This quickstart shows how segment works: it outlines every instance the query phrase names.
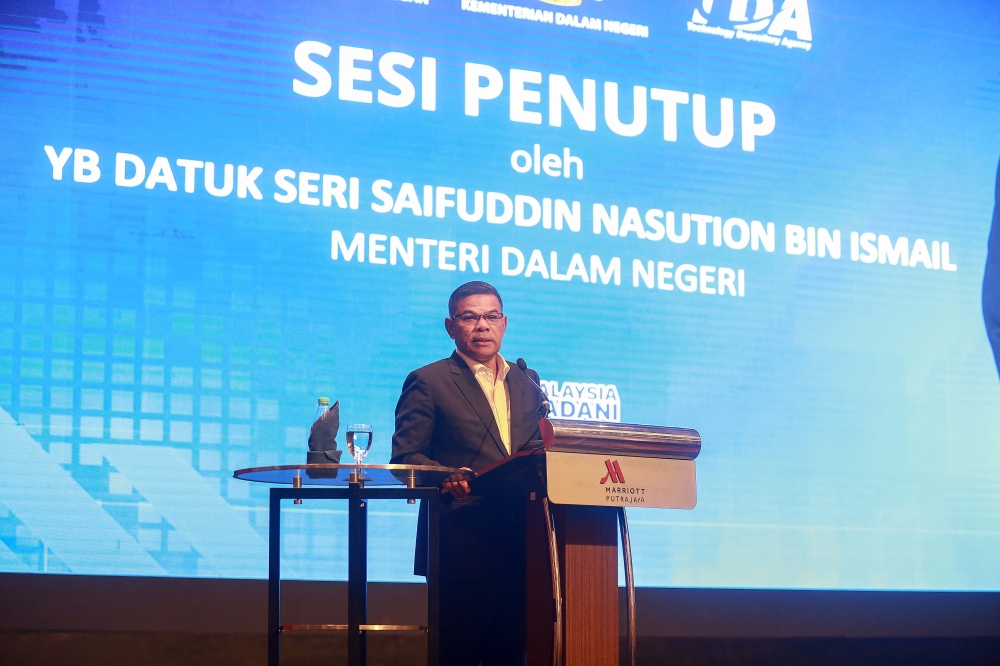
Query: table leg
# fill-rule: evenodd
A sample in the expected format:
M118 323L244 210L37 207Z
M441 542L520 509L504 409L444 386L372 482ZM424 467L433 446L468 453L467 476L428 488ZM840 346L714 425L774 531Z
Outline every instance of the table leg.
M428 636L428 666L438 666L440 650L440 578L439 527L439 498L436 494L428 499L428 529L427 586L428 612L427 622Z
M366 666L366 633L361 631L360 625L367 624L367 501L361 497L361 484L351 483L349 487L349 525L348 600L348 666Z
M280 512L281 508L280 499L276 489L272 489L270 494L268 543L269 549L268 606L268 666L280 666L280 557L281 553L280 524Z

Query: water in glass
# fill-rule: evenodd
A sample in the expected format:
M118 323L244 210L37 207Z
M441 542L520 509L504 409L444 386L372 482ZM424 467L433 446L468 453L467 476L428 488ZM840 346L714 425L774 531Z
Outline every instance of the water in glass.
M357 464L360 465L370 449L373 437L372 426L367 424L351 424L347 426L346 438L348 449Z

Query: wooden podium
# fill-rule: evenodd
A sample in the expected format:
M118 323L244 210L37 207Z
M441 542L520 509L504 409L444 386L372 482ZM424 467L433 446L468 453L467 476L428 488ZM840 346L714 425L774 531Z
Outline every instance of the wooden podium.
M626 572L628 637L625 664L635 664L635 611L631 553L625 507L692 509L696 503L696 459L702 443L696 430L643 425L542 419L539 423L544 440L481 471L472 482L474 493L481 494L523 486L527 503L527 626L528 666L619 666L618 539L620 533Z

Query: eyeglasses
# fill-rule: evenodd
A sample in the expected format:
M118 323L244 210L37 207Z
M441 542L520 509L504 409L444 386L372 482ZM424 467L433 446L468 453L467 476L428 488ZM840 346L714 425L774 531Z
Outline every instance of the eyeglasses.
M468 313L464 313L450 317L465 327L475 327L482 318L485 322L491 326L497 325L504 319L504 314L492 312L487 314L479 315Z

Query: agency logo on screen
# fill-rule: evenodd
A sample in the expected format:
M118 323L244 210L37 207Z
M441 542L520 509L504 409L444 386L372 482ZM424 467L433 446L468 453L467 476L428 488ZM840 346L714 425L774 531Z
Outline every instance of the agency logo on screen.
M775 12L775 0L701 0L693 11L692 18L687 24L688 31L731 39L809 51L812 45L812 33L807 0L784 0Z

